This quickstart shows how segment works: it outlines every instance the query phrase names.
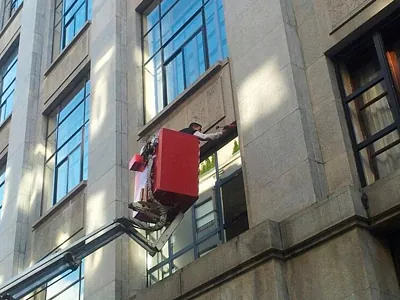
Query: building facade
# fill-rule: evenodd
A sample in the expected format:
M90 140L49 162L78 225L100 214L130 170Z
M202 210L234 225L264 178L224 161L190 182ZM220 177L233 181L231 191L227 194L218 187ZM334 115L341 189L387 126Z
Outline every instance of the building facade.
M77 270L60 276L26 299L60 300L65 299L266 299L295 300L400 299L400 53L400 1L393 0L108 0L1 0L0 41L0 285L51 253L60 251L75 241L119 217L129 215L128 203L133 200L134 174L128 170L128 161L142 146L145 141L162 127L178 130L193 122L202 123L204 132L215 132L217 127L237 122L237 129L217 141L200 143L199 198L160 253L152 257L128 237L123 236L85 258ZM147 235L150 240L158 238L159 232Z

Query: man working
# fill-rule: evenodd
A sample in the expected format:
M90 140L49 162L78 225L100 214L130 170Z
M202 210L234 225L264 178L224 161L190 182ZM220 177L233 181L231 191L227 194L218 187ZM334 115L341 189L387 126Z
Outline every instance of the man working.
M181 132L196 136L199 140L203 141L207 141L216 140L222 137L225 132L225 129L219 132L215 133L211 133L205 134L200 131L202 131L202 127L200 124L193 122L188 127L181 130L179 131Z

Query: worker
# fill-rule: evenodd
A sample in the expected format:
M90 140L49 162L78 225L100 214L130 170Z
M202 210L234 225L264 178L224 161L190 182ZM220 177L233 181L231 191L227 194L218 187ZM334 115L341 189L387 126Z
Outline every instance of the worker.
M192 122L188 127L181 130L179 131L181 132L196 136L199 140L203 141L207 141L216 140L222 137L225 132L225 128L221 131L220 132L212 133L205 134L200 131L202 131L202 127L199 123Z

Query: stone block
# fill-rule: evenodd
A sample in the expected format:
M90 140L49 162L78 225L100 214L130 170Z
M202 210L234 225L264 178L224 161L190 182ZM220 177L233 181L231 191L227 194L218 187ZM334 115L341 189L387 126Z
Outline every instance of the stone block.
M290 58L287 37L285 30L284 24L282 23L267 34L262 35L257 43L253 45L246 54L246 55L233 61L233 68L235 72L235 81L240 89L245 82L263 70L270 70L267 68L262 68L266 65L273 65L275 70L278 72L288 65L290 62ZM259 76L265 76L263 81L258 83L260 86L264 84L273 80L274 76L278 76L278 74L268 73L264 73ZM239 97L240 99L251 96L252 94L244 95Z
M279 71L276 65L272 64L267 64L259 71L242 83L238 90L238 112L240 116L241 130L243 131L244 145L246 145L250 142L287 117L299 108L299 101L297 97L297 91L294 83L293 70L292 65L286 66L283 70ZM265 78L269 78L268 84L265 84Z
M8 24L6 28L3 28L0 37L0 57L4 57L4 55L9 48L11 44L18 36L19 31L20 31L22 15L20 11L16 16L14 16L12 21Z
M237 266L258 256L268 250L274 249L281 250L282 248L278 224L274 222L268 221L247 231L238 237L220 246L203 257L196 260L182 269L181 278L181 282L182 286L181 290L182 294L186 294L201 285L211 281L233 270Z
M287 46L289 51L291 63L296 65L301 68L304 69L303 55L302 53L301 44L297 30L297 26L292 24L284 23L285 30L287 42ZM290 2L291 1L285 0L281 0L284 1Z
M122 300L120 290L121 292L121 283L117 281L114 281L110 282L103 286L99 286L98 289L89 294L86 293L90 291L86 288L89 282L90 281L85 278L85 290L84 294L86 300L96 300L100 299L105 300Z
M293 9L295 13L296 23L299 28L310 16L315 14L314 5L313 1L311 0L293 0Z
M338 188L348 185L355 185L355 182L348 157L352 154L344 152L334 158L325 163L325 169L328 186L330 192L334 192Z
M220 300L247 299L260 299L283 300L287 300L289 299L283 272L282 271L283 267L281 263L275 260L271 260L245 273L241 274L228 282L219 287ZM216 298L207 298L211 300Z
M368 197L370 209L370 213L371 217L377 216L388 210L397 206L400 204L400 196L399 192L400 180L400 170L397 171L386 177L379 180L368 186L363 189Z
M365 268L368 280L369 280L369 287L371 288L389 295L395 296L400 300L400 291L390 248L385 239L373 236L371 233L366 230L360 230L359 233L363 255L365 262Z
M131 299L139 300L156 299L160 299L171 300L179 298L182 294L181 293L181 282L182 270L179 270L172 275L155 284L150 287L137 292L134 295ZM207 298L210 299L212 298Z
M268 219L273 220L278 222L314 203L316 199L310 167L310 161L306 160L289 170L270 183L260 188L252 188L250 182L249 184L252 189L249 192L250 197L249 201L250 205L250 227L260 223Z
M307 68L306 72L310 91L310 95L313 109L314 113L318 112L323 108L330 104L335 98L335 95L339 97L339 93L335 82L336 78L335 71L332 64L325 56L322 56Z
M12 253L4 259L0 261L0 285L8 281L14 275L13 272L13 268L15 257L16 254L14 252Z
M60 92L60 88L62 85L80 65L84 62L85 58L89 55L89 30L86 30L70 47L67 52L64 53L58 58L54 61L43 82L43 96L46 107L48 105L47 101L57 92Z
M260 41L263 36L267 35L279 25L283 22L280 0L272 0L268 1L260 0L254 0L245 11L239 14L237 19L230 22L230 13L229 9L230 5L225 6L227 21L226 28L228 40L228 45L231 57L236 61L241 58L255 45Z
M321 34L319 26L316 15L310 15L310 17L301 24L298 28L298 32L301 42L305 68L307 68L322 56L325 50L323 47L321 40Z
M289 260L286 265L287 269L287 283L290 299L330 299L335 300L344 299L357 291L364 289L369 285L366 277L358 233L358 228L353 230L328 241L323 244ZM304 270L307 270L307 276L304 276Z
M85 258L85 284L84 288L85 294L85 299L93 297L93 299L110 299L114 300L115 295L109 298L115 291L115 286L114 286L116 275L116 262L115 258L116 252L116 244L119 240L118 239L101 248L89 256Z
M283 120L259 137L244 147L244 152L243 156L246 161L246 170L250 187L255 189L263 187L297 165L304 161L307 157L307 150L305 144L304 135L300 119L300 111L298 110Z
M322 155L324 161L326 162L332 159L346 151L343 137L342 128L340 123L341 121L338 114L336 100L327 105L326 107L315 113L315 122L321 147Z
M360 199L361 197L360 193L354 188L348 186L339 190L322 201L318 202L307 208L293 215L281 223L281 229L284 249L287 249L306 240L307 239L343 221L356 215L360 217L367 217L365 210L362 207Z

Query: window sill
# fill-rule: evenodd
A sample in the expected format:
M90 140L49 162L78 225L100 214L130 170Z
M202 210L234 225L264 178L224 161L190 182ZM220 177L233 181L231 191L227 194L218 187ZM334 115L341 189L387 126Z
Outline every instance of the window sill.
M54 60L48 68L44 73L44 75L45 77L49 75L49 74L64 57L65 57L69 50L70 49L74 46L79 39L87 30L90 26L92 21L88 20L81 29L74 37L71 41L60 53Z
M73 189L51 208L32 226L33 230L37 228L57 212L68 203L75 196L84 189L87 185L87 181L85 180L83 181L82 181Z
M20 12L22 8L24 3L22 2L17 9L11 16L7 21L3 28L1 30L0 34L0 38L2 37L7 30L10 25L19 13Z
M209 79L215 75L219 71L227 64L228 60L227 59L223 61L219 61L212 66L191 85L187 88L172 102L147 123L139 130L139 137L142 137L148 134L152 129L169 115L188 98L196 92L209 81Z
M0 132L10 121L12 116L11 112L10 114L0 125Z

